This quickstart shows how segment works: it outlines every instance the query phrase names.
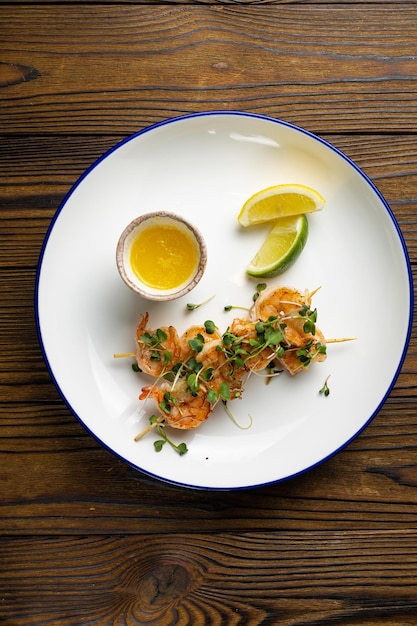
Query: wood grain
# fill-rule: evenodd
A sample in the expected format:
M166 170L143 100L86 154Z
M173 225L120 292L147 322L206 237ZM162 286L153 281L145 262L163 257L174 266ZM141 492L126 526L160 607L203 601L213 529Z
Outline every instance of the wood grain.
M2 515L0 519L0 531L5 535L19 535L27 529L33 534L141 533L146 532L165 533L174 527L179 532L198 533L202 531L299 530L326 529L330 531L378 529L405 530L412 524L417 512L417 468L415 461L417 434L413 401L394 392L372 424L348 448L319 467L295 479L267 487L241 492L202 492L163 484L132 469L99 446L60 403L33 405L24 403L0 405L0 474L2 478Z
M0 559L6 568L0 583L3 618L6 624L15 626L89 624L244 624L321 625L333 623L367 626L388 623L392 626L402 626L415 623L416 572L417 556L415 531L402 532L315 532L302 535L285 532L187 535L183 533L129 537L100 537L54 538L42 540L7 539L0 546ZM10 589L16 590L12 599L8 593Z
M34 310L37 263L50 222L76 179L109 148L148 125L178 115L199 111L235 109L265 114L302 126L334 144L363 169L386 198L405 238L414 272L417 261L417 109L416 76L417 2L328 2L176 1L47 2L13 0L0 6L0 622L8 626L212 625L353 626L415 626L417 611L417 341L414 327L402 371L386 403L366 429L341 452L305 474L288 481L251 490L206 492L165 484L131 468L102 447L73 416L61 398L47 370L38 341ZM376 315L383 342L391 339L382 314L364 302L364 314Z
M0 128L9 133L42 134L134 132L145 126L174 116L197 111L236 109L268 114L306 127L315 132L413 132L416 113L415 44L417 37L417 8L409 3L394 11L386 4L297 5L296 10L285 4L252 6L249 16L246 6L105 5L95 7L93 24L89 5L61 5L58 13L53 5L0 7L1 45L0 84L7 88L1 90Z

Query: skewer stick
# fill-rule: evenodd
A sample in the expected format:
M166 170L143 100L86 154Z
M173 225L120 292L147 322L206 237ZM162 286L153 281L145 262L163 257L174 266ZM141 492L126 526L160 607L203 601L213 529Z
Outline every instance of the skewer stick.
M153 429L158 425L158 422L154 422L148 426L137 435L134 437L134 441L138 441L142 438L149 432Z
M331 343L337 343L351 341L358 339L355 337L343 337L341 338L331 338L327 339L326 337L325 342L326 344Z
M321 289L321 286L318 287L313 290L314 291L308 292L308 298L311 299L312 299L315 294Z
M136 357L135 356L137 355L133 352L130 352L126 353L116 353L112 356L115 358Z
M138 441L143 438L146 434L156 427L164 422L164 417L160 416L160 417L150 424L137 435L134 437L134 441Z

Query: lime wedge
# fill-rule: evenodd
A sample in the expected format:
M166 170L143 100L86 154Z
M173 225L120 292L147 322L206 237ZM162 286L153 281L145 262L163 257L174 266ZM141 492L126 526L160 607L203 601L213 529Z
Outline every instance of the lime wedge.
M281 274L292 266L301 253L306 243L308 235L308 221L305 215L280 218L275 224L267 236L263 244L247 267L246 270L249 275L260 278L268 278Z
M325 204L325 200L318 192L311 188L300 184L283 184L269 187L258 192L251 196L244 204L238 216L239 223L243 226L249 226L278 219L285 217L305 214L321 210Z

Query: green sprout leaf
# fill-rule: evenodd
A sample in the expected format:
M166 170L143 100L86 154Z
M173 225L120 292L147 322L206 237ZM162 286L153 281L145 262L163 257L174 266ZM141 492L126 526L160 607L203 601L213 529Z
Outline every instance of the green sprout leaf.
M219 394L222 399L226 401L231 399L231 394L229 386L224 382L222 382L219 388Z
M208 320L204 322L205 329L208 334L212 334L216 331L216 327L213 321L209 320Z
M189 388L194 395L198 390L199 388L199 382L196 374L194 372L190 374L189 374L187 378L187 383Z
M330 375L326 378L326 379L323 386L318 392L326 397L329 396L330 392L329 385L328 387L328 382Z
M218 396L215 390L211 389L210 388L207 394L207 401L211 404L213 404L217 402L218 398Z
M188 449L185 443L183 442L179 444L175 447L175 448L179 455L181 456L188 452Z
M188 448L184 442L177 445L168 437L162 424L159 424L157 427L158 434L160 435L161 439L154 442L154 447L157 452L161 451L161 450L165 443L167 443L181 456L188 452Z
M191 349L196 352L200 352L203 348L204 342L204 336L199 333L196 337L188 341L188 344Z

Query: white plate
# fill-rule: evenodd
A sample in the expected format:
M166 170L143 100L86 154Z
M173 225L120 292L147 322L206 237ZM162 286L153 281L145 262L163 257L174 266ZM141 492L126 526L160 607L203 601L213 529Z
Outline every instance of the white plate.
M95 163L74 186L57 212L46 237L38 269L36 308L39 337L49 370L66 403L84 426L104 446L142 472L179 485L208 489L239 489L276 482L312 468L344 447L368 424L384 403L400 371L410 336L413 296L410 264L401 232L389 207L370 180L349 159L332 146L308 132L287 123L256 115L234 112L213 112L173 119L147 129L125 140ZM146 426L153 407L138 400L140 389L150 379L131 370L131 360L113 359L114 353L134 350L135 329L141 313L149 311L151 327L173 324L180 331L211 318L223 330L240 311L224 312L224 305L250 305L257 281L245 276L245 266L259 246L267 230L240 230L236 218L242 204L253 192L278 183L302 183L316 189L328 200L324 210L309 217L310 232L306 247L297 262L284 276L269 280L268 284L286 284L302 290L322 287L313 300L318 312L318 325L327 337L357 336L357 341L328 345L328 359L293 378L282 374L267 386L260 377L251 377L242 399L229 403L237 419L246 425L250 413L254 423L248 431L237 428L220 406L198 430L174 433L173 440L186 442L190 451L181 457L167 445L159 454L153 450L154 433L135 443L134 436ZM192 221L203 233L209 250L206 274L193 292L172 303L150 303L133 294L121 280L116 269L115 250L118 238L126 224L142 212L172 210ZM215 293L215 299L193 312L186 312L186 303L199 303ZM330 396L318 394L329 374Z

